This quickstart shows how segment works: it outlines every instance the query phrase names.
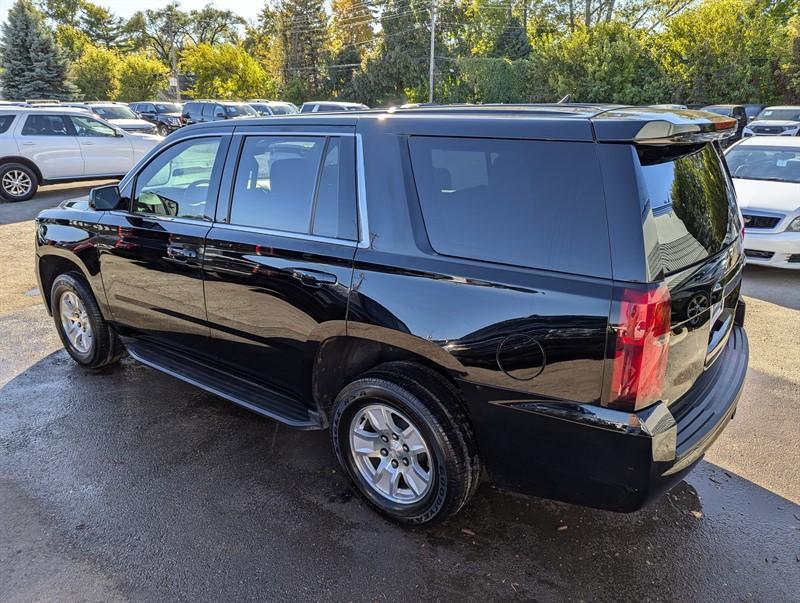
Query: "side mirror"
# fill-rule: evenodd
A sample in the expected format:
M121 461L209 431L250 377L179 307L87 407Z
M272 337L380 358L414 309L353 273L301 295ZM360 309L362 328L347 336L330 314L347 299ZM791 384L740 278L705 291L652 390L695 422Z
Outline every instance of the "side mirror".
M115 127L114 130L114 136L117 137L124 137L124 132L120 129Z
M108 186L97 187L91 190L89 194L89 206L93 209L100 211L105 211L121 209L124 204L124 200L121 196L119 189L117 185L106 185Z

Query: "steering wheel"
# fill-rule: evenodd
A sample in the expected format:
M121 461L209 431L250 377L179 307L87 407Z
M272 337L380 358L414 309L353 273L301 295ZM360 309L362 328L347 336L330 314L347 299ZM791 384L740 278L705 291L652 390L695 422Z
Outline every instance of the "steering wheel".
M210 181L207 178L194 181L184 190L184 203L189 203L189 205L194 206L204 205L207 200L207 190ZM205 187L206 189L205 194L201 200L193 201L194 193Z

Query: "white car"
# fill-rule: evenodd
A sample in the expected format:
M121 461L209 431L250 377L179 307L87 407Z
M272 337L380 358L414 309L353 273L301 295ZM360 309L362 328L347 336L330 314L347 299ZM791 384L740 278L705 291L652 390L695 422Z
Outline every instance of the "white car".
M121 129L127 132L141 134L157 134L157 130L156 126L148 121L143 119L138 115L126 104L114 102L89 102L82 104L85 108L96 116ZM78 104L73 106L81 108Z
M726 153L726 160L732 176L745 226L744 245L748 263L765 265L782 268L800 269L800 138L789 138L774 136L746 138L730 147Z
M770 106L762 110L743 130L743 137L758 136L796 136L800 134L800 106Z
M40 185L70 181L122 177L148 151L162 140L158 136L130 134L81 110L55 106L43 108L0 107L0 196L9 201L22 201L32 198Z

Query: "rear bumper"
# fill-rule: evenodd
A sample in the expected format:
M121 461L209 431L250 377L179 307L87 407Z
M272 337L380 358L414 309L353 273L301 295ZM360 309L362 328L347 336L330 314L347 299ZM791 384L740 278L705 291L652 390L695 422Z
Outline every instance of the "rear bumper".
M745 233L744 245L748 264L759 265L790 269L800 269L800 233L788 232L765 234L749 231Z
M519 400L519 394L466 383L460 384L468 402L479 441L480 452L490 477L497 484L517 491L604 509L627 512L637 510L675 485L699 461L733 416L742 390L749 354L747 338L743 328L736 326L732 331L724 350L685 396L668 407L660 403L636 413L617 411L593 405L550 400Z

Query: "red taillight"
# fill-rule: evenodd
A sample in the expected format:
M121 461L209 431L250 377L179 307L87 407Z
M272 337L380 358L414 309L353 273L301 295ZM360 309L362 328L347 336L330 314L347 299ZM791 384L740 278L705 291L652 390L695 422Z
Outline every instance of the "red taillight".
M614 332L611 365L610 386L606 400L608 406L632 411L643 408L662 398L669 344L671 306L669 292L665 284L649 290L624 289L619 300L614 304L616 311L612 326Z

